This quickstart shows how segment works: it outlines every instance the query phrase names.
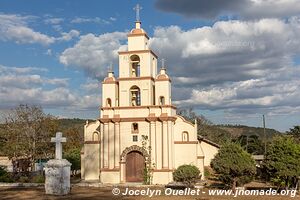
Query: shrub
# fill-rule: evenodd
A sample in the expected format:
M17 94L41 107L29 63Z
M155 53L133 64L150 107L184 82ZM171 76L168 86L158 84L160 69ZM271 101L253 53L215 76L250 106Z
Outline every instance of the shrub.
M42 175L37 175L32 177L32 182L35 183L44 183L45 181L45 177Z
M214 174L213 169L207 166L205 166L204 169L204 176L209 179L214 176Z
M76 175L77 170L80 170L81 166L81 160L80 149L78 148L74 148L76 149L72 149L67 152L66 153L64 156L65 160L66 159L72 164L71 167L72 174L73 176Z
M5 169L4 167L0 166L0 182L13 182L13 181L10 175Z
M21 176L18 180L18 182L23 183L28 183L29 182L29 178L26 176Z
M192 165L180 165L173 173L173 177L174 181L178 182L182 182L186 184L191 185L196 182L196 180L200 178L200 171L196 166Z

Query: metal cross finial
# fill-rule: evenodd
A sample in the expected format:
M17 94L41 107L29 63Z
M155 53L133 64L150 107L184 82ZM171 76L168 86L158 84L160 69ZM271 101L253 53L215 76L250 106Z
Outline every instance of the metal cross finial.
M113 72L113 63L111 61L108 67L107 65L107 71L108 73Z
M136 12L136 21L140 21L140 10L142 10L142 7L138 4L133 8Z
M165 66L165 59L163 57L161 60L161 66L164 70Z
M56 135L56 137L52 137L51 140L51 142L54 142L56 147L55 150L55 159L62 159L62 142L66 142L66 138L64 137L62 137L62 133L61 132L57 132Z

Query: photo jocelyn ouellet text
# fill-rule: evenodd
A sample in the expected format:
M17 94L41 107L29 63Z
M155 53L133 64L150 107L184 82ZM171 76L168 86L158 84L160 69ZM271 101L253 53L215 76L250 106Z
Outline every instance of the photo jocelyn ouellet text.
M203 195L214 196L231 196L235 197L242 196L283 196L296 197L297 190L284 190L278 191L275 189L271 188L263 190L247 190L237 189L236 191L230 190L219 190L215 189L205 190L194 188L187 188L183 190L175 190L170 188L160 189L142 188L144 189L138 188L140 189L126 188L120 188L116 187L112 189L112 194L114 195L129 196L146 196L151 197L164 195L167 196L199 196Z

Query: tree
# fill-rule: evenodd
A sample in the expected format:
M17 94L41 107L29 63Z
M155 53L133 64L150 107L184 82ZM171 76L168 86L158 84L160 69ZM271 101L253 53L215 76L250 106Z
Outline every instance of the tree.
M288 131L287 132L288 135L291 135L299 141L300 141L300 126L295 126Z
M241 146L235 143L228 142L220 148L218 153L212 161L211 166L219 175L220 180L227 185L231 186L232 189L235 190L236 186L244 184L251 181L256 173L256 169L255 162L252 158L250 154L243 150Z
M53 116L44 113L41 107L38 106L21 105L9 111L5 117L5 123L3 126L3 133L5 140L3 149L3 153L11 158L26 158L30 160L32 166L36 159L44 158L48 158L53 154L53 150L49 148L51 148L50 138L57 130L57 122Z
M81 146L82 148L84 138L83 137L83 130L82 132L81 127L74 127L74 126L67 129L63 132L65 137L67 138L67 142L64 146L65 151L67 151L75 149L81 149ZM82 126L83 128L83 125Z
M284 186L285 188L296 187L297 183L297 180L300 175L300 146L292 137L286 136L277 136L272 142L268 148L265 161L264 162L264 166L268 175L273 183L277 184L278 187Z
M220 144L225 143L223 142L231 139L231 134L227 131L223 129L222 129L215 125L204 116L200 114L197 114L191 107L189 108L181 108L177 109L177 114L182 116L188 121L192 123L194 123L196 118L197 122L198 128L198 135L200 135L218 144Z
M68 160L72 165L71 166L72 175L76 175L76 173L79 169L80 171L81 165L81 159L80 148L75 148L70 150L65 153L64 158Z
M177 114L183 116L184 118L192 123L194 123L195 119L197 119L198 126L199 125L204 125L204 124L208 125L212 125L212 122L210 121L204 116L196 113L192 107L188 107L190 108L181 108L177 109Z
M255 135L242 135L238 137L236 141L240 143L240 144L248 153L256 155L263 154L264 152L264 145L260 139L259 136Z

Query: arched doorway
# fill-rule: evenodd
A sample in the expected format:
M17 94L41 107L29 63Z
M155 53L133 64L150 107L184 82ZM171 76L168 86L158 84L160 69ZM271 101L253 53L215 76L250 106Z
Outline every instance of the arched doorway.
M126 181L129 182L142 182L143 180L143 173L145 166L145 159L143 155L140 152L136 151L130 151L126 156Z

